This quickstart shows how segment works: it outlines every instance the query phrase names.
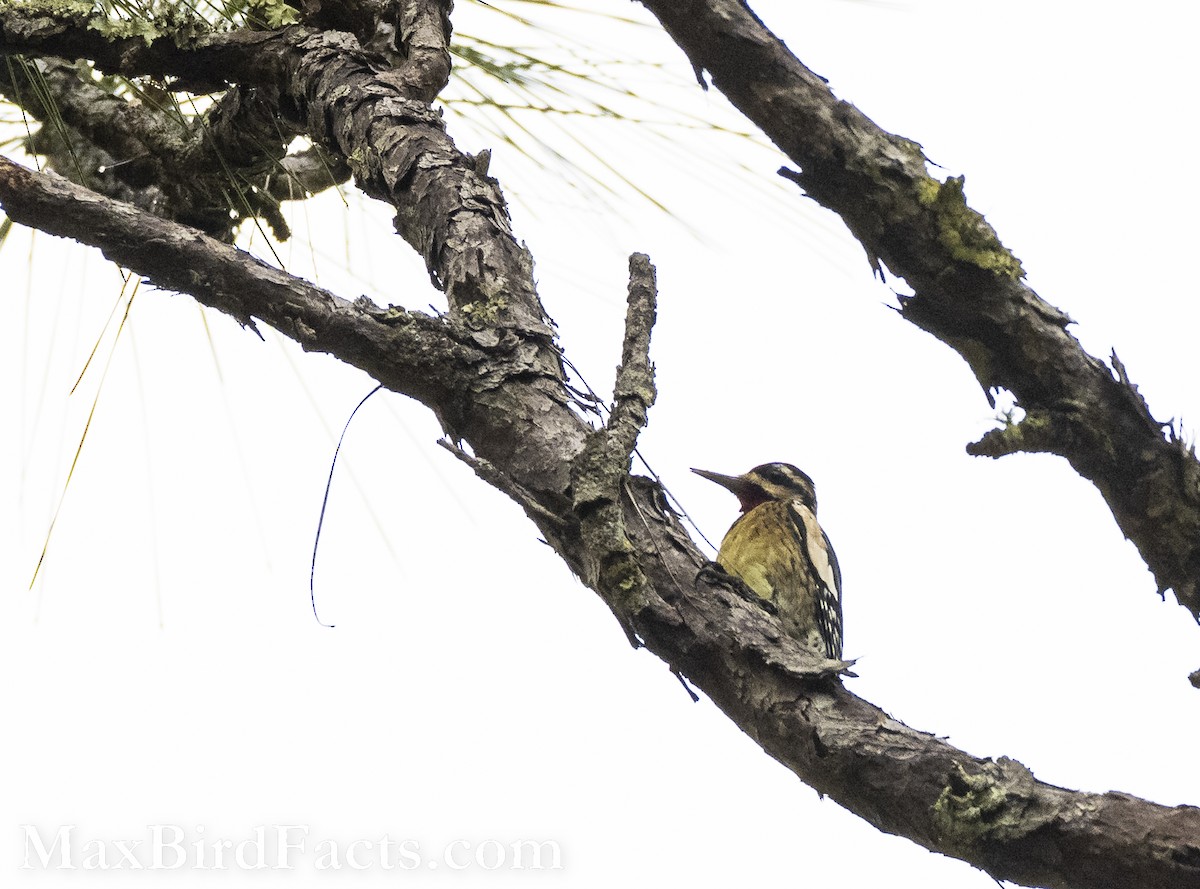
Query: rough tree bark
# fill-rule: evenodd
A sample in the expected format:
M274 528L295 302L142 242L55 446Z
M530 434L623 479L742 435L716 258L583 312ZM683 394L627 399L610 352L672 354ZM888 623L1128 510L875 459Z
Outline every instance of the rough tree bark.
M49 114L29 84L51 84L61 123L30 147L88 187L0 159L0 203L12 220L97 247L111 260L164 288L186 293L250 326L266 322L311 350L326 351L434 410L447 434L445 446L518 503L572 570L603 597L636 645L644 645L702 690L769 753L806 782L879 828L976 865L999 879L1055 887L1188 887L1200 884L1200 809L1159 805L1119 793L1079 793L1041 783L1017 761L975 759L930 734L911 729L844 689L838 678L847 664L817 659L783 634L776 618L697 573L704 561L653 482L630 474L630 455L656 393L648 347L655 314L654 270L646 256L632 256L625 338L610 417L602 427L586 422L565 385L557 343L533 285L531 258L511 232L505 200L484 159L459 152L430 103L448 77L449 0L309 2L304 25L273 31L183 32L154 39L104 37L80 14L30 4L0 8L0 53L26 59L0 76L0 90L36 118ZM1063 455L1100 490L1156 575L1195 614L1200 612L1200 466L1173 434L1154 421L1114 355L1115 376L1065 331L1069 320L1023 284L1020 265L964 200L961 181L931 179L918 145L881 131L800 64L739 0L643 0L693 62L802 169L785 174L841 215L876 267L904 277L914 291L902 313L964 354L985 389L1009 388L1027 415L971 447L980 454L1046 449ZM349 173L366 193L395 207L397 232L421 255L450 304L443 316L346 300L259 261L227 244L240 218L257 214L279 223L276 201L295 198ZM103 73L170 79L172 90L225 90L201 123L183 133L149 104L132 105L72 76L69 64L87 58ZM214 163L237 163L239 195L215 186ZM306 134L318 148L284 159L284 148L295 134ZM106 169L113 157L139 161Z

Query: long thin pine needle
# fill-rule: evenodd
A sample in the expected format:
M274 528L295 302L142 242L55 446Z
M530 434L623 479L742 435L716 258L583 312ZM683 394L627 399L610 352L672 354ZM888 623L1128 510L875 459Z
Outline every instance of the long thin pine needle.
M314 619L322 626L332 628L336 625L323 623L320 619L315 602L315 570L316 558L335 468L341 447L351 422L358 411L372 396L383 388L383 384L377 384L356 406L351 412L339 438L331 463L326 487L323 498L315 537L310 570L310 600Z
M121 333L128 319L132 305L137 293L139 281L135 284L131 293L111 348L95 395L57 504L53 515L49 524L43 546L29 586L32 590L46 557L55 526L59 517L93 419L95 415L106 377L111 367Z

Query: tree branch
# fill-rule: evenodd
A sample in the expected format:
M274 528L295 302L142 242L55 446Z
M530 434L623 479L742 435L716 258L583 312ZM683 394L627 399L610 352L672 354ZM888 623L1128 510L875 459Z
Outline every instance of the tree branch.
M644 607L652 593L626 532L623 495L634 448L656 394L649 348L657 301L655 271L647 256L635 253L629 260L630 278L621 365L617 369L613 407L606 425L589 433L585 446L572 463L573 511L578 520L583 553L581 578L595 589L612 591L618 598L610 602L632 645L639 646L635 630L627 616Z
M450 42L451 32L449 13L452 5L451 0L394 0L389 5L399 7L398 11L394 44L402 60L395 70L382 75L405 95L428 103L433 101L448 83L451 70Z
M785 634L776 616L697 573L704 560L666 505L660 486L627 474L629 457L655 393L648 349L654 311L653 271L645 257L632 258L629 308L614 410L605 429L591 429L573 412L533 283L531 262L510 231L500 190L447 138L436 115L375 76L370 57L345 37L294 28L278 34L242 34L200 39L188 48L130 45L124 57L103 46L93 55L117 66L171 63L175 74L212 78L217 71L241 83L278 86L282 111L304 122L317 140L345 154L363 187L398 206L397 226L452 295L450 319L347 302L179 224L163 220L56 179L0 160L0 203L13 219L99 247L114 261L252 324L258 317L309 348L326 350L434 409L458 452L484 477L521 502L550 545L601 595L631 635L702 689L749 735L809 784L878 827L982 867L999 878L1059 887L1194 886L1200 877L1200 809L1157 805L1125 795L1069 792L1037 781L1017 762L977 760L930 735L910 729L844 689L837 677L847 664L817 658ZM0 41L83 46L92 38L50 19L13 31L10 10L0 9Z
M107 258L148 278L159 287L184 293L256 330L254 318L261 319L299 343L305 350L331 352L343 361L365 371L390 388L408 395L436 409L451 397L449 390L471 386L480 363L502 361L503 351L483 352L467 332L445 320L393 307L381 311L365 300L353 303L266 264L244 252L184 226L102 196L53 175L36 173L0 156L0 205L11 219L49 233L99 247Z
M993 388L1011 390L1028 419L1005 434L1005 447L997 449L994 437L968 449L971 453L997 455L1028 448L1060 454L1102 493L1123 533L1134 542L1162 591L1169 589L1200 622L1200 462L1167 425L1156 421L1120 366L1112 370L1086 352L1066 329L1071 319L1039 297L1023 280L1023 269L983 217L965 203L962 178L940 182L927 175L927 160L916 143L883 131L855 107L834 97L825 80L806 68L741 0L640 0L662 24L696 69L710 72L714 84L802 170L783 172L819 203L839 214L866 250L873 268L882 273L881 263L905 279L916 295L901 299L901 314L955 349L967 361L990 399Z
M655 268L645 254L633 254L629 261L630 277L621 364L618 368L614 389L614 405L606 426L606 433L612 441L613 463L618 466L621 478L627 474L638 435L646 424L648 411L656 399L654 368L649 356L651 333L656 320L657 292Z

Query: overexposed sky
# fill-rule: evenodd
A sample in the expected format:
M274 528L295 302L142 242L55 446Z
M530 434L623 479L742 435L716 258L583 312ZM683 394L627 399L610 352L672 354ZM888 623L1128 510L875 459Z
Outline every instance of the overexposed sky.
M113 347L121 276L97 254L17 229L0 253L9 322L1 328L0 571L6 614L0 625L0 700L10 720L0 788L0 871L7 886L126 885L114 872L21 870L27 824L48 837L73 824L75 843L151 840L151 825L178 826L192 843L252 839L258 826L304 825L308 844L286 870L164 870L146 878L170 885L378 886L401 880L432 886L772 885L993 887L985 874L880 833L801 784L705 701L693 705L661 662L631 648L603 604L568 573L517 509L434 444L441 431L423 408L395 394L377 394L353 421L334 484L315 576L323 629L309 611L308 560L335 435L372 380L267 331L266 343L184 297L142 288ZM895 300L838 221L774 176L783 159L742 139L570 118L520 120L602 176L607 163L672 210L668 217L624 186L589 194L461 120L461 106L447 120L465 150L489 147L567 354L595 389L607 394L620 350L627 253L646 251L659 268L660 312L653 348L660 393L640 449L714 543L737 514L733 497L688 472L692 466L737 473L766 460L792 461L812 475L845 578L846 652L860 661L850 688L912 726L941 734L974 755L1017 758L1050 783L1093 791L1122 790L1168 804L1200 802L1191 741L1200 729L1200 695L1185 679L1200 663L1200 630L1155 584L1093 488L1052 456L970 459L962 447L994 425L995 415L961 358L890 311ZM1195 13L1165 2L1048 9L1045 4L759 0L753 7L805 62L881 125L921 143L1022 260L1033 287L1076 320L1075 333L1098 358L1116 350L1159 419L1180 418L1190 436L1200 407L1193 357L1200 315L1192 260L1198 187L1189 170ZM297 238L279 251L287 267L341 293L417 308L443 304L416 257L390 230L388 208L328 194L291 211ZM592 16L542 16L605 58L664 63L618 73L676 111L747 129L716 92L700 92L681 53L653 29L624 29ZM558 844L562 870L489 869L471 857L525 838ZM394 872L380 866L379 839L418 844L422 866ZM495 16L460 2L457 29L511 39ZM354 844L369 868L318 867L317 844ZM29 582L60 496L63 503L38 583ZM64 481L94 400L93 423L64 498ZM102 345L77 390L68 394L98 337ZM639 5L596 4L645 21Z

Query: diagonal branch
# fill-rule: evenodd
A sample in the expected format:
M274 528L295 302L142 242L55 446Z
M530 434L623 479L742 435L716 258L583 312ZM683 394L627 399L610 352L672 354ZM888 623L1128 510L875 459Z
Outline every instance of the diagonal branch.
M904 278L916 294L901 300L901 314L961 353L990 397L993 389L1009 389L1026 413L1026 420L969 448L969 453L996 456L1022 449L1048 451L1064 456L1079 474L1096 484L1122 531L1132 540L1163 591L1173 589L1178 600L1200 621L1200 462L1167 425L1156 420L1118 362L1111 368L1087 353L1066 329L1071 319L1039 297L1023 280L1023 269L983 217L965 203L962 178L940 182L930 177L920 145L882 130L855 107L835 97L824 79L807 69L741 0L640 0L659 20L697 70L709 71L714 84L802 170L782 171L818 202L839 214L866 250L873 267L882 273L881 264Z
M467 334L444 320L397 308L380 310L365 301L353 303L265 263L240 250L188 228L102 196L52 175L35 173L0 156L0 207L14 221L100 248L107 259L147 277L158 287L185 293L255 329L255 318L265 321L309 350L335 353L340 360L366 371L385 385L437 408L454 388L467 386L485 355Z

